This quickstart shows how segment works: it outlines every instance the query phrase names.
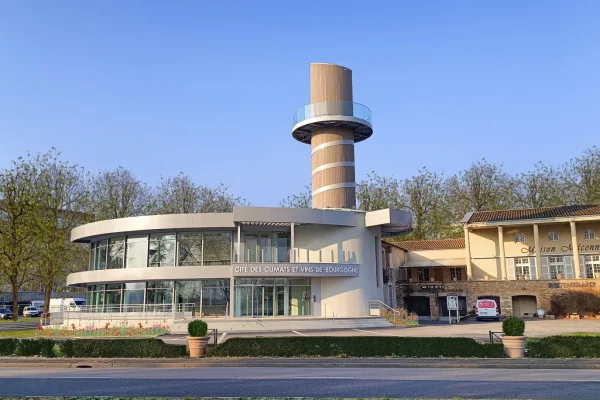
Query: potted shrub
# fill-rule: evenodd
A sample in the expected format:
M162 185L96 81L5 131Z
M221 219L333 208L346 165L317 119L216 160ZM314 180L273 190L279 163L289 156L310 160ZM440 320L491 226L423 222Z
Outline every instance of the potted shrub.
M502 339L504 346L505 354L511 358L524 358L525 342L525 335L524 337L525 324L522 319L515 317L508 317L503 320L502 329L504 334Z
M190 357L195 358L204 357L206 354L206 348L208 344L209 338L207 336L208 328L207 323L201 320L193 320L188 325L188 332L189 336L187 338L190 353Z

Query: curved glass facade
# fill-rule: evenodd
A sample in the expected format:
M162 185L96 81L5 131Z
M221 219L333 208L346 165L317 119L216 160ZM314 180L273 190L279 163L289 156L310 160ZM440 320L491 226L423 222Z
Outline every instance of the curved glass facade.
M230 265L232 261L232 232L226 231L207 231L201 232L161 233L123 236L92 242L90 248L90 259L89 270L103 270L108 269L131 268L218 265Z
M340 115L341 116L349 116L361 119L367 121L370 125L372 122L372 114L370 109L362 104L345 101L326 101L328 102L311 103L298 108L294 114L293 119L293 126L302 121L316 117Z

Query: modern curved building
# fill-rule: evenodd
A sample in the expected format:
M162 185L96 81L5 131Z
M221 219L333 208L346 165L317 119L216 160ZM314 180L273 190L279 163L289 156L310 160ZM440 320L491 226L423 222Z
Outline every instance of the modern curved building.
M72 231L72 241L90 244L90 263L87 271L70 274L67 280L68 285L87 286L88 304L103 307L136 305L193 304L197 316L265 317L270 316L362 317L369 315L369 301L387 299L395 289L385 285L381 237L405 233L412 225L411 215L403 211L389 209L370 212L356 211L354 143L368 138L373 134L370 109L352 102L352 72L344 67L320 63L310 65L311 103L298 109L294 116L292 132L294 138L312 146L313 209L234 207L233 213L167 215L147 216L101 221L81 226Z

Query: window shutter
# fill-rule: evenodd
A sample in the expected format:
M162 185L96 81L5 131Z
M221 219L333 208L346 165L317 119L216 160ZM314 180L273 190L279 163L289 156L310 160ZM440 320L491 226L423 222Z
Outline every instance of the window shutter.
M573 279L574 277L573 258L572 256L566 256L564 257L565 267L565 278L568 279Z
M585 266L585 258L584 256L580 256L580 266L582 274L582 278L593 278L593 276L589 277L587 275L587 270Z
M530 266L530 278L531 280L535 280L539 279L537 277L536 260L536 257L531 257L529 258Z
M542 269L543 279L548 280L550 280L550 273L549 266L548 257L542 257Z
M508 280L515 280L515 271L514 258L506 258L505 260L507 271Z

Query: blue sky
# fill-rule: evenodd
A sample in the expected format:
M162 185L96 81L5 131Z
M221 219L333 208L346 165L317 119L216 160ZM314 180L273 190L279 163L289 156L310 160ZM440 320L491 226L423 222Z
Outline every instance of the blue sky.
M152 185L183 170L199 183L212 186L222 183L255 205L273 205L310 182L310 149L291 138L292 114L297 107L309 102L309 62L329 62L347 66L354 71L354 100L372 108L374 136L356 146L357 178L362 180L370 170L402 178L412 176L422 166L451 175L483 157L502 164L511 173L528 169L538 160L559 165L599 142L600 106L600 1L497 2L319 1L216 1L128 1L57 1L1 2L0 7L0 168L27 151L42 152L55 145L67 159L92 171L124 166Z

